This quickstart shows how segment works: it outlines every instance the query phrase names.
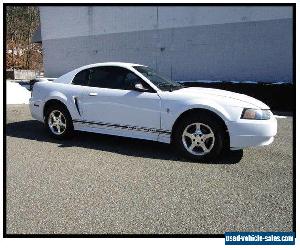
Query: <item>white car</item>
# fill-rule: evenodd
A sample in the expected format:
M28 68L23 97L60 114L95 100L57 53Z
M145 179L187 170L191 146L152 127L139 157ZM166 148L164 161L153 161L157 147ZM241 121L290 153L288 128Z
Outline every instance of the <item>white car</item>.
M161 76L146 66L128 63L101 63L84 66L74 70L56 79L52 82L47 81L35 83L30 101L30 108L32 116L39 121L44 122L50 134L57 138L64 138L70 135L75 130L137 138L168 143L172 142L183 155L196 160L205 159L218 156L222 150L228 148L235 150L253 146L269 145L272 141L277 132L277 122L267 105L249 96L221 90L193 87L189 88Z

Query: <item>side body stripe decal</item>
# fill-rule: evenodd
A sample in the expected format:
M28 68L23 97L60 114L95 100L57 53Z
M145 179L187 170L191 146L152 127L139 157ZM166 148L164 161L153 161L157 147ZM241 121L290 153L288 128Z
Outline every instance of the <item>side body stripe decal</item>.
M95 122L83 120L73 120L74 123L88 124L95 125L102 127L108 127L125 129L130 130L140 131L154 133L166 134L170 135L172 131L153 128L140 127L128 125L113 124L109 123L99 122Z

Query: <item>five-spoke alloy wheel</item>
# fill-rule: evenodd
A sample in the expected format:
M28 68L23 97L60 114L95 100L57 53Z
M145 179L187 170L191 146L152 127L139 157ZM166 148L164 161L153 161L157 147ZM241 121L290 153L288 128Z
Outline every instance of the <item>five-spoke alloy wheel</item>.
M60 135L64 133L66 129L66 119L62 112L58 110L54 110L49 114L48 119L48 125L53 134L58 135Z
M62 105L54 105L49 108L45 113L45 124L49 133L54 137L58 139L67 137L72 134L73 130L73 125L71 117L67 109Z
M182 141L184 146L189 153L196 155L204 155L209 153L212 149L214 145L215 139L215 138L214 134L212 130L208 125L201 123L192 123L186 127L182 135Z
M210 159L219 155L224 147L225 130L223 125L219 119L209 113L204 112L200 112L193 115L190 115L181 120L177 127L175 129L172 136L172 140L175 145L181 154L187 158L194 160L203 160Z

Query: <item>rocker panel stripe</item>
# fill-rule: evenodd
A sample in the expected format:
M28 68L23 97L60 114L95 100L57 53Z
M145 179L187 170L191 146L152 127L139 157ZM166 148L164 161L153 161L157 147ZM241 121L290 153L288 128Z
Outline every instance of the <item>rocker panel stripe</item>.
M153 133L170 134L171 134L171 131L167 130L157 129L154 128L140 127L129 125L124 125L108 123L101 122L97 122L82 120L73 120L74 123L79 123L86 124L97 125L101 127L105 127L118 128L130 130L140 131Z

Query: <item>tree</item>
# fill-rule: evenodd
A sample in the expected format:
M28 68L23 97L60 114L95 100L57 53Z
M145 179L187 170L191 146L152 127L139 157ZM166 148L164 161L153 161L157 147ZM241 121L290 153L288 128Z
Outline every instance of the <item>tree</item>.
M42 70L42 49L40 44L35 44L31 43L31 39L34 32L36 31L40 24L39 13L38 7L32 6L7 6L6 9L6 62L7 68L20 69L27 69Z

